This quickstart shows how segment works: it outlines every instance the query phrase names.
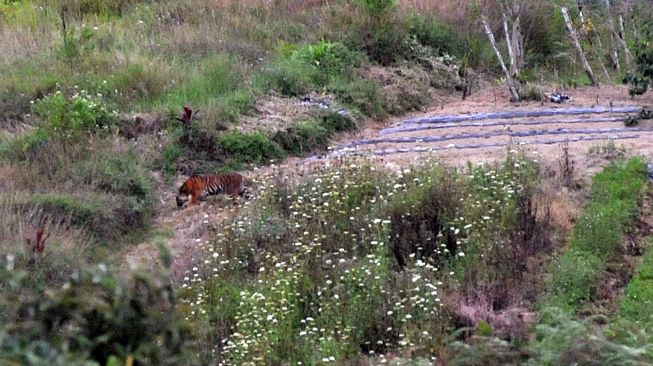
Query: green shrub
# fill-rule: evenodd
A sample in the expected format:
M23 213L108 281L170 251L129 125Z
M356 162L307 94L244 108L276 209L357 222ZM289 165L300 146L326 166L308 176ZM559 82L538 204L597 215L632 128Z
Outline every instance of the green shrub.
M598 257L591 254L578 251L569 251L559 258L553 268L553 276L550 285L550 295L551 299L550 304L556 305L568 310L576 309L585 303L592 300L594 295L598 277L603 272L603 261Z
M329 86L338 98L344 103L357 109L365 115L381 120L387 119L387 111L385 105L385 99L380 86L376 81L357 78L350 82L342 80L336 80Z
M19 208L38 210L43 214L49 215L51 217L57 217L76 226L81 227L98 236L99 239L110 240L116 240L124 231L113 215L112 211L113 205L107 202L103 202L92 200L85 200L69 196L56 194L35 194L30 196L24 203L19 204Z
M49 135L45 129L41 128L37 128L32 131L23 134L13 138L14 139L7 138L3 138L4 141L0 141L0 157L13 161L22 161L27 159L38 149L47 143Z
M520 100L529 101L542 101L544 98L544 94L542 90L538 86L531 84L527 84L526 86L522 87L519 91Z
M3 293L0 303L0 364L40 365L45 364L62 365L66 364L87 365L147 364L169 365L190 364L193 356L190 350L191 334L175 307L174 293L167 278L153 278L143 273L131 273L121 279L108 272L104 265L74 273L63 287L52 287L44 291L34 289L31 277L28 273L15 270L6 270L7 262L3 261L0 266L0 287Z
M631 96L644 94L649 88L653 86L653 22L649 19L642 25L641 34L636 43L635 62L635 70L629 71L623 81L631 85L629 92Z
M120 94L113 96L121 106L128 106L137 105L140 100L152 100L164 93L166 86L166 82L165 73L163 73L153 65L145 66L141 64L129 64L117 70L109 80L109 90L118 90Z
M574 228L570 242L571 247L577 249L596 255L604 259L612 254L621 245L624 233L624 225L628 224L632 214L633 207L627 207L617 201L603 203L593 203L586 207Z
M97 189L115 195L117 200L120 204L114 211L127 229L139 229L144 227L147 223L152 211L152 184L148 172L140 166L137 158L132 152L108 156L97 154L86 168L88 183Z
M162 159L162 169L166 177L172 177L176 174L177 170L177 163L179 159L183 154L182 148L177 144L173 143L166 147L163 152L161 159Z
M363 60L363 56L340 43L331 43L323 41L315 44L311 44L296 48L289 47L282 49L279 58L271 63L258 78L258 83L262 88L275 90L286 96L296 96L308 93L310 91L327 87L332 80L340 78L349 79L353 69L360 66Z
M433 18L429 16L423 16L416 14L412 14L407 21L409 25L408 33L413 37L421 44L433 50L440 56L449 55L459 58L466 58L469 48L468 44L462 33L457 31L445 23Z
M358 129L358 126L356 122L353 117L346 113L338 112L329 112L320 115L320 124L325 128L330 131L336 132L340 132L353 131Z
M635 274L626 288L619 304L617 317L637 322L644 327L649 330L653 328L653 318L650 310L653 305L653 250L648 247L641 263L638 266Z
M322 126L314 120L303 121L296 123L292 126L278 132L273 135L272 140L280 146L288 153L294 155L300 155L320 149L325 149L333 132Z
M370 60L384 66L388 66L405 59L408 60L412 59L414 55L409 44L409 38L401 25L393 22L388 22L363 28L357 32L353 32L346 41L347 46L353 49L359 48L365 51Z
M35 102L33 107L34 113L43 119L46 123L45 127L52 133L65 138L74 137L83 132L99 132L106 131L114 125L117 120L117 113L106 105L100 95L94 96L83 90L69 98L68 98L60 91Z
M223 155L228 159L243 163L259 163L274 159L278 159L284 156L283 150L265 134L263 132L245 133L237 131L232 131L219 137L218 141L218 145Z

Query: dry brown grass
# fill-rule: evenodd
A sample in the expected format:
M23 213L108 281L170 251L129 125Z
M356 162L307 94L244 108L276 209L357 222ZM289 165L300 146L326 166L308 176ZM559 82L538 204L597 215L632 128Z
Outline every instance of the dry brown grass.
M413 10L418 13L434 15L455 22L460 22L464 21L468 14L468 4L464 1L440 0L400 0L400 5L404 8Z

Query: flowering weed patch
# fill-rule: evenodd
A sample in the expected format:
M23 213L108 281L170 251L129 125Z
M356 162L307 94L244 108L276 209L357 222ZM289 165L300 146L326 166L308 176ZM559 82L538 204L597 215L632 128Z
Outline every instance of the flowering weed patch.
M372 355L417 347L430 357L437 357L444 335L451 329L450 314L443 302L444 293L467 285L497 260L508 259L496 254L509 244L519 222L515 217L521 200L537 171L531 163L512 155L503 165L495 167L470 167L468 175L437 164L427 169L389 174L361 161L346 161L320 171L300 184L290 184L281 177L266 177L257 182L260 196L222 229L212 242L201 243L206 259L191 271L183 284L189 320L210 328L204 340L213 352L206 356L225 364L337 363L352 359L360 354ZM496 289L503 278L488 278L482 283Z

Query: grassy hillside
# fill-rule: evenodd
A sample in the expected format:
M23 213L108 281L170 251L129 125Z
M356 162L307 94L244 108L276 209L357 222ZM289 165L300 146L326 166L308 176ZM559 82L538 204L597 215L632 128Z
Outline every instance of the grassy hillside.
M168 272L172 260L157 223L173 203L160 201L178 188L170 184L180 175L239 170L325 152L333 139L364 127L368 123L423 110L451 97L476 92L483 83L504 86L505 79L479 22L481 13L488 17L502 53L507 54L500 6L492 2L358 0L354 1L108 0L7 0L0 2L0 316L0 364L54 365L215 364L363 364L384 362L395 356L396 363L491 364L560 364L576 358L571 340L581 339L587 361L629 356L635 362L649 362L648 338L629 339L624 334L648 329L641 310L648 300L646 270L638 270L613 318L624 326L607 328L596 341L592 321L581 318L584 306L593 307L595 289L637 215L644 180L642 160L615 164L594 178L590 200L572 232L567 251L565 231L552 220L553 191L566 189L536 159L511 150L501 163L454 168L435 160L420 168L390 171L368 161L351 160L290 181L270 176L256 184L258 198L222 224L209 242L201 244L204 258L177 287ZM562 87L589 83L569 43L558 5L567 2L527 1L523 3L524 66L514 77L526 98L542 98L540 82ZM594 26L580 38L598 74L607 64L605 51L593 45L611 43L605 8L600 4L585 9ZM156 242L162 273L130 272L119 254L141 242ZM647 43L629 36L642 31L651 10L634 1L625 26L627 44L636 50L637 69L646 75ZM628 68L606 69L601 83L622 79ZM543 306L537 322L527 320L538 304L561 306L566 312Z

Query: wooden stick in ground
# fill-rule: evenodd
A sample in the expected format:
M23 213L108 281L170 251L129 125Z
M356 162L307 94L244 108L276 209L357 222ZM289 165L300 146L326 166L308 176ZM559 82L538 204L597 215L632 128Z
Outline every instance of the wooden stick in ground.
M585 70L588 75L593 86L599 86L598 82L587 59L578 39L576 32L573 27L570 18L568 14L567 8L561 6L561 10L569 33L572 40L578 52Z
M485 29L485 33L488 38L495 53L499 61L503 71L506 78L506 82L508 85L511 95L511 99L514 103L520 100L518 92L515 86L512 78L510 74L496 45L496 41L490 28L485 15L481 15L481 20L483 24Z

